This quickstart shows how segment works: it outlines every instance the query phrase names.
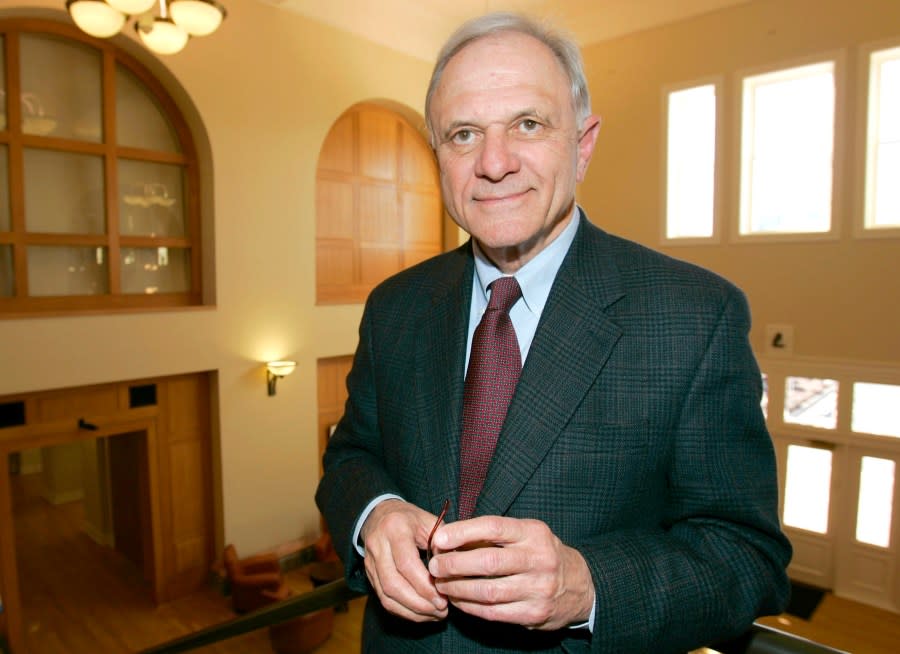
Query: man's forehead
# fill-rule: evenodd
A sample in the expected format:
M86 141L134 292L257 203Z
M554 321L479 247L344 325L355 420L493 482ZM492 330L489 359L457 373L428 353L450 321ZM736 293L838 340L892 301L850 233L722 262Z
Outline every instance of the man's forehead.
M435 109L449 101L453 102L493 97L497 99L510 96L533 94L561 100L559 94L567 85L568 79L561 65L548 47L533 37L516 32L503 32L482 37L465 46L448 61L435 92L434 103Z
M501 31L482 36L472 41L461 48L448 60L442 75L442 80L450 72L461 67L472 66L489 73L499 68L501 64L510 65L514 62L530 62L531 66L550 69L565 75L565 72L551 49L536 37L516 31Z

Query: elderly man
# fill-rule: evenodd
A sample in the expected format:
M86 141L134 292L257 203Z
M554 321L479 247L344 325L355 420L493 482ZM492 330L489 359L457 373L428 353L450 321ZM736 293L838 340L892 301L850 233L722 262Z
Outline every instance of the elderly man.
M511 14L493 14L471 21L455 33L440 54L426 98L426 117L438 161L446 210L473 237L465 245L394 276L375 289L367 302L348 386L347 410L328 446L318 498L353 587L374 592L364 616L363 651L391 654L406 652L681 652L736 635L760 615L783 609L790 547L779 529L774 455L760 409L761 377L748 343L749 313L743 293L719 277L594 228L575 201L575 186L583 180L599 133L576 45L529 19Z

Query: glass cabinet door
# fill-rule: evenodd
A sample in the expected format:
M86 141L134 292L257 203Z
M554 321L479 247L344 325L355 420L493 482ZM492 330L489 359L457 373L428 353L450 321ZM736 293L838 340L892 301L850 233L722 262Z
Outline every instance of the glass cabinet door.
M21 83L22 131L27 134L46 135L100 143L103 138L102 128L101 59L98 51L80 44L42 35L23 34L21 38Z
M158 247L160 248L123 248L121 252L121 280L122 292L128 294L147 294L185 292L190 289L190 250L179 248Z
M86 247L30 246L27 253L29 288L31 296L63 296L96 295L109 293L106 249L101 247Z
M97 156L32 148L26 148L24 152L24 175L26 230L33 233L84 234L102 234L106 233L103 170L102 157Z
M14 294L14 284L15 282L13 268L12 247L8 245L4 245L0 244L0 297L12 297Z
M11 224L9 194L9 184L8 147L4 144L0 144L0 232L7 232L11 231Z
M12 297L14 293L14 275L12 246L2 241L4 233L8 236L12 229L10 210L9 181L9 155L8 146L0 143L0 297ZM0 130L6 130L7 126L5 59L5 39L0 35Z
M186 235L182 171L180 167L171 165L120 159L118 164L120 233L125 235L161 237L182 237Z
M116 67L116 113L120 116L128 116L129 120L116 121L116 140L119 145L166 152L181 152L179 142L171 123L160 108L156 99L138 79L129 71L120 65Z

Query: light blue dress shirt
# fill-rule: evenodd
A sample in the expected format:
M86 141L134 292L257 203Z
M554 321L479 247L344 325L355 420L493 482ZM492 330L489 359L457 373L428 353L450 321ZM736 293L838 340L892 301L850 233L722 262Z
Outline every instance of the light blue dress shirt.
M574 239L580 219L577 207L572 218L559 236L514 274L522 291L522 298L514 304L509 313L519 344L522 363L524 365L542 313L558 271ZM480 322L489 301L489 284L504 275L486 257L477 243L473 240L473 249L475 264L469 322L466 361L468 366L474 332Z

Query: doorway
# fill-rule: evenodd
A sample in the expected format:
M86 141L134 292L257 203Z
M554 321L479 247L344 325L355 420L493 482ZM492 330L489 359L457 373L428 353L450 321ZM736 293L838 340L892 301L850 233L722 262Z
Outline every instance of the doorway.
M900 467L900 416L895 409L900 401L900 371L883 368L875 369L828 363L785 362L763 362L767 392L765 408L778 464L781 516L784 530L794 546L794 555L788 571L790 579L831 591L836 595L900 614L900 487L897 478Z
M10 472L15 553L20 587L21 612L26 642L25 652L49 652L63 645L73 651L90 651L98 640L115 631L104 621L121 618L120 611L128 607L154 609L147 564L154 559L143 547L150 528L140 486L146 464L134 468L134 460L120 454L124 450L130 456L145 448L146 434L132 431L125 434L42 448L23 453L39 463Z
M4 610L0 617L0 631L4 632L13 651L26 651L23 592L32 592L26 570L20 568L14 496L22 476L24 452L47 450L47 461L60 452L59 460L50 464L54 495L62 512L68 503L79 507L74 517L57 512L54 519L64 523L71 517L79 542L111 551L118 570L143 588L142 602L149 608L190 594L206 584L215 552L215 527L209 375L203 372L169 377L0 397L0 403L15 420L7 420L0 434L0 461L16 461L19 472L0 475L0 582ZM106 470L76 491L67 490L63 481L77 455L81 466ZM39 563L38 573L73 567L64 544ZM81 584L101 591L113 575L98 571L96 580L85 579ZM93 625L82 610L71 620ZM116 610L116 598L104 598ZM83 651L68 645L63 651ZM72 451L55 450L62 445Z

